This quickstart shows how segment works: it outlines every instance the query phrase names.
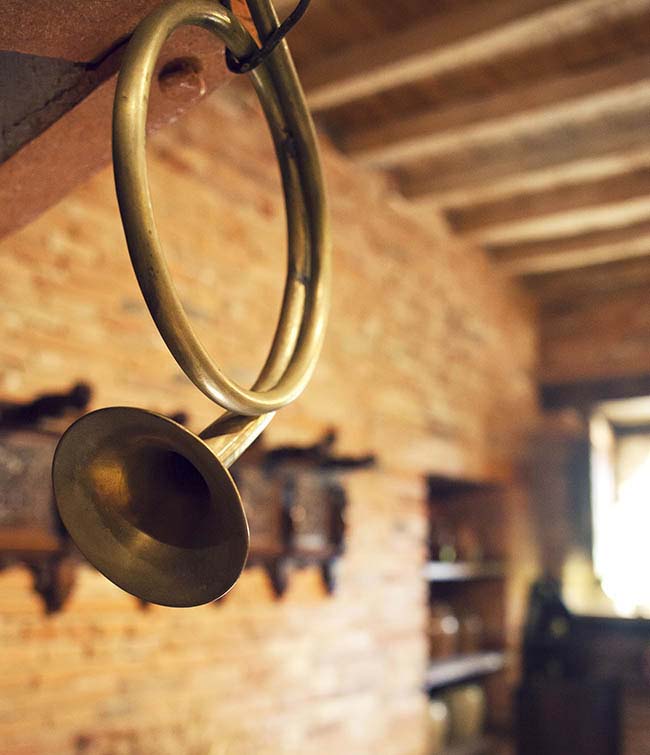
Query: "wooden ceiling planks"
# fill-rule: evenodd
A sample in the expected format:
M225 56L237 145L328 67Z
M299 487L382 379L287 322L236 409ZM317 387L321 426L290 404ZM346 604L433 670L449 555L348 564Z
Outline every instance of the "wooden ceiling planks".
M547 108L453 130L439 136L430 150L436 153L423 156L398 169L397 173L403 192L410 197L435 194L493 181L513 174L533 172L577 160L584 160L644 146L648 142L646 132L650 119L650 77L645 80L600 93L587 102L573 101L557 104Z
M566 276L611 264L637 270L650 260L650 245L647 231L650 173L650 0L409 0L312 0L311 8L289 39L309 99L322 125L345 152L361 162L392 170L396 185L408 198L444 210L453 231L483 245L505 272L522 277L538 297L549 289L529 285L533 277ZM124 36L155 0L108 3L104 0L70 0L65 13L51 0L36 0L29 4L11 0L0 7L0 21L32 14L39 24L0 24L0 47L84 62L96 60ZM76 6L84 27L79 34L70 20ZM295 5L295 0L278 0L282 16ZM234 0L241 14L244 0Z
M517 3L521 16L500 27L496 22L496 14L503 0L494 0L487 5L486 18L494 17L495 24L492 29L428 51L429 74L423 81L408 81L405 77L398 90L388 90L372 97L365 96L347 105L329 105L323 116L334 131L343 133L364 127L371 128L377 122L373 116L364 117L364 112L370 110L377 112L383 101L386 106L380 123L403 119L405 114L432 111L458 103L488 97L527 84L617 60L648 48L650 41L650 8L645 0L611 3L600 0L554 3L544 10L526 15L526 5ZM347 99L345 81L336 81L335 69L341 68L339 58L360 59L368 55L367 43L360 43L358 52L342 43L338 57L319 51L302 67L306 83L318 78L317 71L328 71L328 86L340 92L339 97ZM430 24L448 25L451 21L457 27L475 12L482 4L460 0L451 7L435 5L425 10L415 26ZM374 39L373 58L383 57L384 65L398 66L399 61L389 59L389 40ZM421 33L422 45L432 44L427 36ZM337 26L336 18L332 16L330 26ZM356 79L355 68L348 75ZM320 60L316 67L313 59Z
M465 237L484 245L489 250L516 246L519 244L537 241L553 242L568 236L590 233L599 233L603 231L630 228L650 219L650 193L618 203L614 202L572 210L567 210L538 218L528 217L517 222L503 223L465 235Z
M467 61L486 60L496 52L512 48L516 36L515 25L519 29L523 19L530 19L531 12L557 5L560 0L501 0L497 4L492 0L475 0L470 11L461 3L446 8L444 13L439 8L418 19L412 27L345 49L341 53L322 57L304 70L303 79L310 106L315 112L424 79L456 67L460 56Z
M357 130L340 140L344 150L356 158L375 165L390 166L417 159L440 150L449 134L458 139L473 128L486 129L488 124L502 124L511 129L514 119L528 113L535 117L548 109L556 113L563 103L583 109L589 108L592 102L603 98L606 94L646 80L650 71L650 52L626 59L552 77L545 77L541 81L508 88L501 93L497 91L490 96L457 103L428 112L416 114L370 128Z
M524 276L522 280L524 285L542 304L545 312L565 309L569 301L573 304L582 299L592 301L597 296L624 293L630 290L648 290L650 286L650 265L645 258L630 259L611 261L574 270L572 275L563 271Z
M529 285L531 278L565 277L612 264L639 270L650 264L650 140L650 0L460 0L409 6L396 24L394 2L356 3L359 34L354 38L346 21L355 17L347 4L316 2L317 25L296 30L298 61L309 101L337 144L355 160L390 170L404 196L443 209L453 230L484 246L498 265L510 275L522 276L535 296L543 297L548 288ZM309 35L309 54L301 41L303 32Z
M613 204L650 196L650 150L642 150L626 159L612 161L599 172L583 175L578 171L565 172L563 176L556 174L548 183L519 189L485 197L475 197L466 204L460 198L451 203L446 215L456 231L462 234L489 232L491 228L540 219L542 223L558 215L580 210L590 213L603 214Z
M582 268L607 261L650 256L650 220L644 220L633 224L601 230L590 231L546 239L527 241L513 244L495 245L489 247L489 251L503 269L518 275Z

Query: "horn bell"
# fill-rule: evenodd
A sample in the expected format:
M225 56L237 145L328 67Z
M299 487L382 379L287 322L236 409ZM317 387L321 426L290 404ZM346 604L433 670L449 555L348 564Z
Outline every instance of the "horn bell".
M119 587L148 602L175 607L190 607L210 602L224 595L234 584L244 567L249 548L249 530L239 494L228 471L203 441L178 423L155 413L135 408L111 407L85 415L68 428L57 446L53 463L53 482L56 501L63 522L78 548L95 567Z

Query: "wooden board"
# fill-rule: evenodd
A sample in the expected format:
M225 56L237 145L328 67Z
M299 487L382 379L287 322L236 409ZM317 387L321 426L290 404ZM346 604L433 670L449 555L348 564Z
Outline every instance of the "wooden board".
M0 238L28 223L110 161L110 135L112 102L116 76L125 45L137 22L157 4L156 0L98 0L55 3L50 0L38 0L29 4L16 1L0 4L0 51L0 134L0 201L4 209L0 221ZM229 75L224 64L224 47L211 33L195 27L185 27L174 33L161 53L156 75L171 61L189 57L198 62L206 93L224 83ZM178 117L200 99L196 89L178 80L175 87L152 86L149 126L153 130ZM244 0L234 0L233 9L246 15Z

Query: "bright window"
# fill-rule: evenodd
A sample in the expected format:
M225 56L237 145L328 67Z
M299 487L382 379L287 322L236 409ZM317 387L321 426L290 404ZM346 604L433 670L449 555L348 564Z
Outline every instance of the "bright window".
M592 459L592 500L594 547L594 569L604 592L611 601L617 613L624 616L650 616L650 422L636 420L628 402L610 402L594 414L591 425Z

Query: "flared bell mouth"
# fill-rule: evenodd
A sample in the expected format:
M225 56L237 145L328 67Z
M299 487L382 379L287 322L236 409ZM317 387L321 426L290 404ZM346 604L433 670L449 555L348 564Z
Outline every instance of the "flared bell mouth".
M249 532L239 493L228 471L203 441L178 423L155 413L133 408L111 407L90 413L75 422L63 435L56 449L53 465L53 481L55 496L62 520L75 543L90 562L109 579L126 591L146 601L168 606L187 607L208 603L222 596L233 586L245 565L249 542Z

